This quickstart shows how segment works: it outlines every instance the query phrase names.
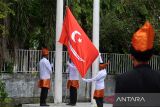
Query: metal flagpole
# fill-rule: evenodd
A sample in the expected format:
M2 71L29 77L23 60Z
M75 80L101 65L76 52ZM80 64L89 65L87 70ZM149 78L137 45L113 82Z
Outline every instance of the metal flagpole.
M55 56L56 54L55 59L55 83L54 90L55 88L54 103L58 104L56 103L62 103L62 45L59 43L58 42L61 32L62 28L63 18L63 0L57 0L56 21L56 49Z
M98 50L99 50L99 8L100 0L94 0L93 7L93 35L92 40L93 38L93 43ZM94 62L92 66L92 77L96 77L95 76L97 73L99 69L99 62L98 57ZM95 82L92 82L91 97L91 103L94 104L95 104L95 100L93 99L93 95L95 88Z

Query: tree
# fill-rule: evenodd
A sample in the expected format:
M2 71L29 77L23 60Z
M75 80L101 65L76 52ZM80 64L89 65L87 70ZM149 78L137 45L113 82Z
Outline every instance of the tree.
M30 27L29 20L29 10L31 2L28 0L17 0L12 3L11 8L15 11L15 15L11 15L10 18L10 28L9 43L10 41L9 48L12 49L20 49L18 48L23 49L25 46L26 40L29 34L29 25Z
M149 20L153 25L155 30L156 36L155 43L155 47L159 47L160 43L159 39L159 33L157 32L160 26L158 25L160 25L158 17L160 7L159 5L159 1L157 0L148 0L150 1L142 0L102 0L101 3L102 3L101 8L101 28L100 35L101 35L100 39L101 43L100 45L101 49L100 50L104 52L109 52L124 53L128 53L129 51L130 44L131 38L133 34L139 27L143 25L146 20ZM156 48L157 52L160 48Z
M42 20L40 21L42 21L41 26L41 32L40 37L42 38L39 38L39 43L40 43L39 47L43 47L41 46L44 45L44 44L51 49L55 49L54 44L56 42L55 37L56 19L56 2L53 0L39 0L42 2L40 2L42 7L41 8L41 14L42 12L41 16Z
M11 18L11 22L10 27L11 25L10 34L10 44L9 48L12 49L20 49L18 48L25 49L38 49L36 48L40 49L43 45L44 44L52 49L54 49L55 33L55 20L56 2L53 0L30 0L17 0L13 2L11 8L15 11L15 15L13 16L12 14Z
M0 1L0 51L1 49L0 54L0 70L1 70L3 62L4 62L8 59L7 56L6 51L7 53L6 46L7 42L8 30L8 23L9 25L7 16L10 14L14 14L14 11L12 9L11 10L9 6L10 2L8 2Z
M12 13L10 14L14 14L13 10L10 9L8 4L2 1L0 1L0 36L2 36L4 32L5 28L4 27L4 22L3 21L8 15L8 14Z

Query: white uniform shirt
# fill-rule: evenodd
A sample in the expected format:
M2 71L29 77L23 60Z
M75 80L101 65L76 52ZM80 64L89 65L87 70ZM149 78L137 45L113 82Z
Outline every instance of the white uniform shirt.
M68 61L67 65L68 65L69 79L70 80L79 80L79 76L78 71L76 67L73 63L69 63Z
M95 89L97 90L104 89L105 88L104 81L107 74L106 69L101 69L103 70L100 70L96 76L94 78L90 79L82 79L86 82L90 82L95 81L96 83Z
M48 59L44 57L40 60L39 64L40 72L40 79L44 79L42 80L46 79L50 79L50 74L51 76L52 70L51 65Z

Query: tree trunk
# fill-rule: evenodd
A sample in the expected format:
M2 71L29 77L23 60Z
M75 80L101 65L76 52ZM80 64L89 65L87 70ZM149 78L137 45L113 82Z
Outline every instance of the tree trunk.
M1 49L0 54L0 73L2 70L3 58L2 45L2 34L0 37L0 51Z
M4 31L3 40L3 44L2 45L4 58L4 62L9 62L10 60L9 52L7 44L8 44L8 34L9 36L8 29L10 25L9 22L9 17L8 17L4 19L5 33Z

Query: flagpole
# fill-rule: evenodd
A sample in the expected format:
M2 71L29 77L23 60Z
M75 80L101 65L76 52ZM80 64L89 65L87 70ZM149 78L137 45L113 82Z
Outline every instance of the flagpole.
M100 4L100 0L94 0L93 7L93 38L92 36L93 43L98 50L99 50L99 9L100 5L98 4ZM97 73L99 69L99 62L98 58L97 58L92 65L92 77L96 77L95 76ZM95 82L92 82L92 86L91 93L92 97L91 95L91 103L94 104L95 104L95 100L93 99L93 95L95 88Z
M57 5L56 20L56 44L55 59L55 83L54 90L55 88L54 97L54 103L59 104L57 103L62 103L62 46L58 41L60 37L61 29L62 31L63 16L63 0L57 0Z

